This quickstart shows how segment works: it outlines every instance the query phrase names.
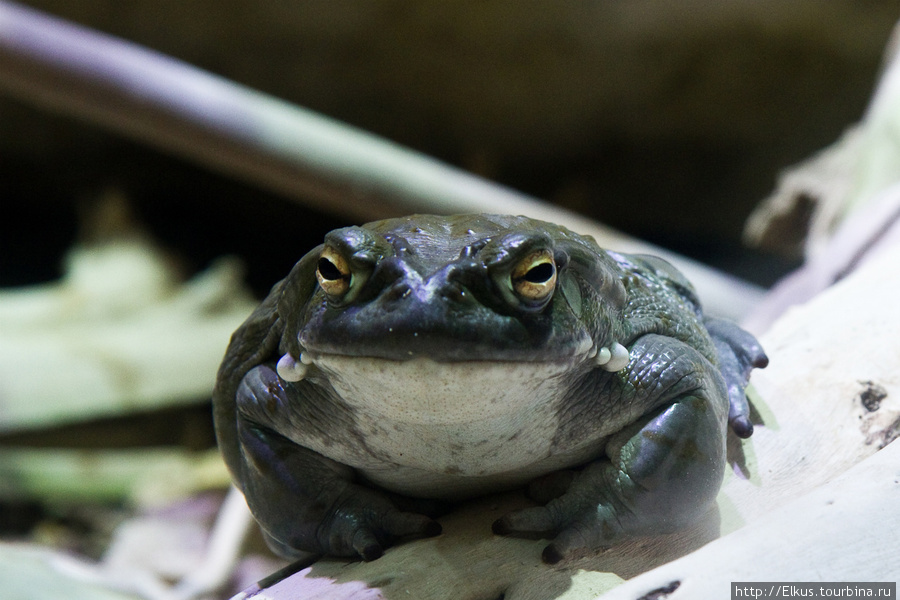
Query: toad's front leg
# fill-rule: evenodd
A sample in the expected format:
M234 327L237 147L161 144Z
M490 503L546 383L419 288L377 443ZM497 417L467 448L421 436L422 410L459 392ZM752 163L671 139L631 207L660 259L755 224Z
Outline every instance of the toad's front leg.
M260 524L272 549L283 556L292 557L304 552L342 556L358 556L366 560L377 559L395 538L439 535L441 528L439 524L423 514L401 511L393 501L377 490L357 483L355 470L295 443L280 433L289 400L281 381L271 366L261 365L249 371L240 384L236 397L238 438L241 450L240 483L252 513Z
M544 506L516 511L503 517L494 524L495 533L518 536L554 538L543 552L544 562L554 563L580 552L606 547L630 537L671 532L686 527L701 517L714 501L724 475L728 399L719 371L694 349L680 342L659 335L648 335L639 339L630 349L630 364L622 371L613 375L620 382L610 402L639 402L652 408L649 413L607 439L604 457L591 463L575 474L567 490Z

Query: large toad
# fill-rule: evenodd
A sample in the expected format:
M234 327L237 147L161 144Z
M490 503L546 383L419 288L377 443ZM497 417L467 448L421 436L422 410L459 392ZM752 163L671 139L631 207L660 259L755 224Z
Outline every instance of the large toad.
M332 231L321 245L306 254L235 333L219 372L213 400L217 433L227 464L273 548L287 556L310 552L375 559L399 537L437 535L441 529L433 517L434 500L460 499L528 484L542 505L513 512L494 523L495 534L553 539L542 555L547 563L635 536L674 531L693 522L709 509L723 480L727 425L743 438L752 433L744 390L752 367L763 367L768 360L754 337L728 322L704 317L691 285L671 265L657 258L604 251L593 240L554 225L522 217L490 215L430 216L418 215Z

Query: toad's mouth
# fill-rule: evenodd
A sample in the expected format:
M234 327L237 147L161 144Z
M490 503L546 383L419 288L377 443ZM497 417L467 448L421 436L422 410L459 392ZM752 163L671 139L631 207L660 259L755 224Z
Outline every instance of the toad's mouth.
M454 372L453 377L465 377L464 371L474 369L480 371L504 365L503 369L516 368L523 368L527 371L533 371L536 365L549 365L556 364L569 366L581 363L587 363L610 372L616 372L626 367L630 360L629 350L619 342L613 342L600 347L588 338L584 338L574 351L567 358L556 361L551 359L542 361L526 360L519 361L502 358L447 362L420 357L409 359L400 358L396 359L343 355L335 353L320 353L303 351L297 359L290 354L284 354L277 362L276 369L279 377L288 382L297 382L305 377L311 365L325 366L325 369L339 373L341 369L329 369L327 365L338 361L346 365L364 365L363 370L377 371L404 370L401 365L412 365L406 370L415 373L423 371L422 365L445 365L440 370L444 372ZM450 365L458 365L455 370Z

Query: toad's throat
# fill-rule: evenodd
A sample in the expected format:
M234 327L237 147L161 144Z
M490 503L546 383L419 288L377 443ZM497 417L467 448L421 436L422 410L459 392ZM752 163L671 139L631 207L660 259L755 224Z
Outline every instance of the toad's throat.
M529 419L541 405L554 404L571 382L567 376L573 369L571 362L549 363L495 361L481 361L445 363L422 358L404 361L319 354L314 363L326 376L337 394L358 414L365 414L399 423L428 426L447 425L471 425L489 421L507 421L510 427L521 418Z
M578 374L591 367L589 358L574 363L482 362L441 363L425 359L400 361L319 354L312 363L326 377L338 398L352 410L357 435L352 438L365 440L364 449L358 444L331 439L319 444L312 440L305 441L315 450L335 460L357 468L379 484L396 491L426 495L456 486L460 492L483 483L459 483L458 480L498 477L519 484L550 466L559 468L583 459L586 449L558 449L553 443L560 419L559 410Z

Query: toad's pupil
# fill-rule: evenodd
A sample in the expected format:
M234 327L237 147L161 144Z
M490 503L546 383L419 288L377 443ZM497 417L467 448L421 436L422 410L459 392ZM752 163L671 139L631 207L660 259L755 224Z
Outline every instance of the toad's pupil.
M338 280L344 276L332 262L325 258L320 258L317 265L318 271L322 278L326 280Z
M543 283L551 279L553 275L554 269L553 265L550 263L543 263L532 268L525 274L524 279L531 283Z

